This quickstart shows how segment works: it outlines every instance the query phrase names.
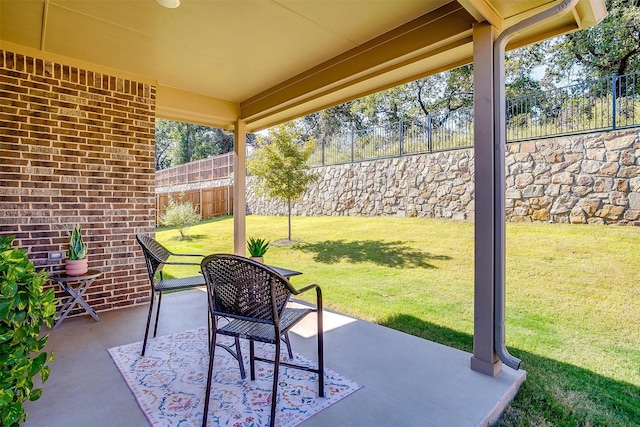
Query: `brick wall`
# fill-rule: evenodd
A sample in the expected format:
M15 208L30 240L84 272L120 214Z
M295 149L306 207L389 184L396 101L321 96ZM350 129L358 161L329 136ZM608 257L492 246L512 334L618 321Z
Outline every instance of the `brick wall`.
M89 268L103 272L103 276L92 285L86 298L96 311L103 311L148 301L149 291L144 260L135 239L137 232L153 233L155 200L154 189L154 158L155 86L0 50L0 235L15 234L14 245L26 250L36 266L56 270L63 269L63 263L49 264L48 251L66 250L68 241L64 228L81 224L88 247Z

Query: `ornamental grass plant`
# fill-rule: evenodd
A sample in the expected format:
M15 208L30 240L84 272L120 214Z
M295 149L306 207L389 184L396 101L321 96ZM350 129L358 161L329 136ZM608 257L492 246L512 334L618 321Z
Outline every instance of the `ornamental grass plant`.
M506 243L506 344L511 354L522 359L527 378L517 395L496 424L503 426L640 426L640 289L640 229L632 227L535 223L508 223ZM322 217L294 217L299 243L279 246L272 243L269 250L271 264L295 268L305 273L292 279L296 287L316 283L322 285L325 307L468 352L473 351L474 223L418 218ZM233 220L229 216L199 223L193 227L190 239L177 241L178 232L170 228L158 228L157 239L179 250L208 253L233 251ZM247 216L247 235L262 235L273 243L287 235L287 217Z
M263 257L267 251L269 247L270 242L265 239L259 238L250 237L247 241L247 249L251 257Z

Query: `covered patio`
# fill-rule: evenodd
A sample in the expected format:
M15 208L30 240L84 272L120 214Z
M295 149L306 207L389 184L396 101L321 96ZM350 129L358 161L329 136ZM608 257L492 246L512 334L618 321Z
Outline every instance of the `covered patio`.
M361 407L331 408L308 422L324 425L359 415L370 421L361 425L424 425L424 419L447 420L433 425L476 425L485 422L517 389L525 374L513 371L521 362L509 355L504 343L504 51L596 24L607 15L603 0L525 1L478 0L398 1L183 1L179 7L170 10L151 0L96 1L56 0L0 0L0 70L3 143L0 150L2 213L0 217L0 234L16 234L15 244L27 250L37 267L59 270L62 266L48 259L51 251L66 250L65 226L80 224L87 232L90 268L103 272L86 296L104 321L95 325L85 318L69 319L51 335L51 346L59 357L42 399L28 407L33 425L40 425L62 407L69 418L99 413L110 406L110 417L135 412L135 405L104 351L108 347L139 340L138 325L149 297L144 261L134 239L137 232L154 234L154 126L156 117L224 128L235 133L234 202L234 253L245 255L245 186L246 134L399 84L473 62L475 93L475 242L474 351L470 355L357 321L328 332L335 349L327 363L370 386L345 400ZM397 389L382 391L382 383L390 380L378 367L389 365L396 371ZM165 326L167 331L204 323L196 317ZM61 416L61 425L86 425L88 417L76 422ZM394 346L370 345L386 341L398 343ZM99 393L93 391L101 383L109 384ZM305 349L304 340L296 340L297 347Z
M325 349L326 366L362 384L363 388L305 421L303 426L360 426L364 427L403 426L485 426L496 419L515 394L527 374L506 367L495 378L468 369L470 354L384 327L325 311ZM143 325L147 311L144 305L100 314L101 322L97 323L89 316L68 319L56 330L51 332L48 347L55 352L56 358L42 398L35 402L28 402L26 408L29 418L25 426L71 427L76 426L144 426L148 423L106 350L113 347L141 340L139 325ZM201 289L166 295L159 328L159 336L203 326L206 321L206 295ZM315 350L314 322L311 317L307 322L296 327L291 337L293 350L313 359ZM185 317L185 312L196 313Z

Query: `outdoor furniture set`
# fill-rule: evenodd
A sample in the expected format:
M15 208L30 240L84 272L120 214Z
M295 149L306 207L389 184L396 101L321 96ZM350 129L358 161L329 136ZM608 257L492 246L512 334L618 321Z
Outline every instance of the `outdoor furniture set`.
M216 346L222 347L238 360L241 379L246 377L239 339L249 340L250 378L255 381L255 361L274 363L270 425L275 424L279 366L283 365L316 373L318 377L319 396L324 398L324 362L321 288L317 285L310 285L298 290L291 285L287 278L301 273L296 271L262 264L244 257L226 254L202 255L173 253L149 236L139 233L136 238L144 253L151 286L151 296L142 350L144 357L156 294L158 298L153 337L156 335L163 292L189 289L200 286L206 286L208 302L209 360L204 412L202 425L206 427L212 382L213 364ZM289 330L307 315L317 313L317 338L318 360L317 369L281 361L281 340L286 344L290 361L294 359L288 334ZM201 265L201 274L189 277L165 279L162 272L164 265ZM316 290L316 307L293 308L286 305L292 296L312 290ZM275 345L275 356L273 360L257 357L254 353L254 341ZM203 258L201 263L168 261L170 256L195 256ZM216 343L217 334L233 337L235 341L234 348Z
M322 294L319 285L310 285L298 290L291 285L288 278L303 273L293 270L263 264L241 256L225 254L205 255L176 253L170 251L154 239L144 234L138 234L136 238L143 251L150 282L151 295L141 355L145 355L151 321L157 294L157 302L153 333L156 337L163 293L206 286L208 302L209 359L204 412L202 425L206 427L212 382L213 364L216 346L222 347L238 361L241 379L246 377L240 343L240 339L249 340L250 378L255 381L255 361L274 363L270 425L274 426L276 415L278 376L280 365L317 373L318 377L319 396L324 398L324 362L322 308ZM317 312L317 336L318 366L314 368L281 361L281 341L285 343L290 361L295 359L287 332L306 316ZM77 304L82 307L97 321L101 320L83 297L88 288L102 273L98 271L89 271L81 276L71 276L63 273L51 275L51 280L57 282L68 295L59 311L59 316L52 329L57 328ZM166 265L200 265L201 274L179 278L164 278L162 269ZM287 305L291 297L312 290L316 290L316 307L292 308ZM275 345L275 356L273 360L255 356L254 345L256 341ZM235 342L234 348L215 342L218 334L233 337ZM172 257L186 256L203 258L200 263L190 262L168 261Z

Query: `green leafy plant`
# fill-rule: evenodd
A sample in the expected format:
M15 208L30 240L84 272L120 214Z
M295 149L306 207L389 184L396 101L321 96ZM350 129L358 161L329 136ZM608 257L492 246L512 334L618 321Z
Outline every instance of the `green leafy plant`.
M80 225L76 225L72 230L66 230L70 240L69 242L68 259L71 260L77 260L84 259L87 255L87 247L84 241L81 233L81 229Z
M28 419L22 404L27 400L34 401L41 397L42 388L34 388L33 377L39 374L43 383L48 379L50 368L47 363L53 361L53 353L49 356L43 349L49 336L39 337L42 324L52 327L55 315L54 290L50 289L43 293L43 285L48 279L48 273L44 271L36 271L33 263L29 261L26 252L12 247L13 236L0 236L0 367L0 426L17 426Z
M265 239L257 238L250 237L247 242L249 252L252 257L262 257L267 252L270 242Z
M160 221L163 225L176 227L175 228L179 231L181 238L185 238L187 229L191 226L198 223L201 219L201 215L197 211L190 201L181 202L174 199L170 198L164 214L159 216Z

